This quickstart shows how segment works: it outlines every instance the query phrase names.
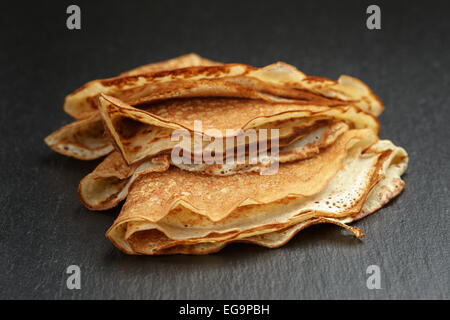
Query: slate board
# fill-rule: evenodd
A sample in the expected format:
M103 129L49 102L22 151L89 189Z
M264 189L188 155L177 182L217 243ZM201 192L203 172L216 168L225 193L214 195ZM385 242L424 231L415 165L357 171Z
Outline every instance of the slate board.
M0 106L1 110L0 261L0 298L7 299L95 299L111 298L186 299L244 299L248 298L277 299L424 299L449 298L449 192L450 170L449 131L450 43L449 2L426 1L416 2L376 2L382 8L382 30L370 31L365 27L367 1L282 1L153 1L149 2L75 1L82 9L82 30L68 31L65 24L68 1L46 2L33 5L18 3L2 6L0 63L1 69ZM78 181L100 162L83 162L61 156L48 149L43 142L44 136L71 120L61 109L64 96L91 79L112 76L135 66L176 56L194 51L208 58L225 62L240 62L261 66L280 60L293 64L309 75L326 76L335 79L341 74L348 74L366 81L385 103L386 107L381 117L381 137L389 139L408 150L410 163L405 179L407 186L402 195L380 211L355 224L367 234L361 242L336 226L316 226L302 232L283 248L272 250L246 245L231 245L219 253L208 256L173 256L159 257L127 256L119 252L104 236L119 210L92 214L79 203L77 196ZM71 291L66 288L66 267L72 264L80 265L82 275L82 289ZM366 267L380 265L382 290L368 290L366 286Z

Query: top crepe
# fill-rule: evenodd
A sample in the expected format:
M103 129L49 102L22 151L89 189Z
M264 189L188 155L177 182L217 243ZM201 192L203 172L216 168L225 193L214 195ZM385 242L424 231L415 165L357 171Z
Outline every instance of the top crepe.
M116 97L132 104L147 102L153 99L152 94L163 92L169 88L172 83L181 81L194 83L200 80L225 80L229 83L270 95L293 99L303 99L305 95L313 94L324 97L349 102L372 114L377 115L381 113L383 106L380 101L364 83L357 79L347 76L341 76L337 82L329 79L314 77L308 77L292 66L279 62L263 68L256 68L241 64L231 64L219 66L208 66L192 67L160 72L91 81L66 97L64 110L76 119L86 118L96 111L96 98L101 93Z

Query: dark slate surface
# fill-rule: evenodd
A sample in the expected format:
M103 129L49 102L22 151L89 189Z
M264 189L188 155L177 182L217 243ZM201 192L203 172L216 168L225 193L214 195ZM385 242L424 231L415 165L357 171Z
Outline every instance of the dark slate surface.
M367 1L301 1L285 2L280 0L271 3L263 1L215 1L89 2L75 1L82 7L82 31L68 31L65 26L67 1L38 3L34 6L20 2L1 6L1 29L0 144L1 151L0 220L0 299L152 298L218 298L361 299L449 298L449 208L450 154L449 147L450 27L448 2L376 2L382 7L382 31L368 31L365 26ZM355 76L367 82L387 105L381 119L381 138L388 138L409 151L410 165L404 179L408 185L402 195L386 207L356 224L368 235L361 242L336 226L317 226L300 233L283 248L271 250L248 245L233 245L214 255L153 257L127 256L119 252L103 235L119 211L91 213L79 203L76 192L79 180L93 169L99 161L83 162L57 155L44 145L42 138L71 119L61 111L64 96L90 79L112 76L137 65L172 57L189 52L196 52L211 59L227 62L242 62L260 66L279 60L289 62L309 74L336 78L342 73ZM80 265L82 272L82 290L74 291L67 290L65 269L70 264ZM367 290L366 285L366 268L373 264L381 266L382 290Z

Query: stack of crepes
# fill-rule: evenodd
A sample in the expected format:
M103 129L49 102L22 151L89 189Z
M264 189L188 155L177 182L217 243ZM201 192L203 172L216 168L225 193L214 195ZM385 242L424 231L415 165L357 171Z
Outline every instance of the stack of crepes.
M59 129L44 140L56 152L84 160L107 156L79 185L79 196L83 204L91 210L107 210L125 200L119 215L106 235L122 251L129 254L205 254L217 251L232 242L246 242L268 247L280 247L299 231L313 224L331 223L344 227L359 238L365 236L359 229L348 224L377 210L399 194L405 185L400 177L407 167L407 152L389 141L378 139L379 125L377 118L383 108L382 103L362 81L343 75L337 80L307 76L292 66L280 62L261 68L240 64L221 64L191 54L170 60L137 68L114 78L92 81L67 96L63 109L77 120ZM214 142L213 158L230 160L228 155L236 149L236 144L226 144L249 130L256 132L256 139L243 139L244 161L212 162L202 156ZM188 147L182 147L172 134L179 131L191 133ZM257 144L269 154L265 159L252 159L249 150ZM274 136L261 134L261 129L278 129L276 154ZM174 161L173 154L182 154L183 159L201 159L197 161ZM263 173L276 162L278 166L274 173ZM193 125L196 120L202 123L200 131ZM199 136L201 145L192 148Z

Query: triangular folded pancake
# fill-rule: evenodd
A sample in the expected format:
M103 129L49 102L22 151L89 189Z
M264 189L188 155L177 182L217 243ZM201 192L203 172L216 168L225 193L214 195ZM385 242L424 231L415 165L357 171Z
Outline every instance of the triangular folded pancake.
M156 92L137 100L129 102L130 104L145 108L146 104L176 98L215 97L227 97L257 99L276 103L311 104L328 106L343 105L343 101L328 99L308 93L303 94L303 100L292 100L279 98L268 94L259 93L256 90L244 88L242 86L230 83L220 80L201 80L188 83L179 82L163 88L159 88ZM52 149L60 153L83 160L88 160L97 158L108 154L113 148L106 136L103 130L97 130L103 127L99 114L95 111L89 118L76 121L59 129L47 137L45 141Z
M187 55L159 63L138 68L118 77L92 81L66 97L65 110L77 119L90 119L85 121L77 121L61 128L47 137L45 141L52 149L63 154L84 160L94 159L107 154L113 149L103 132L97 129L101 127L100 120L97 111L97 97L101 92L117 97L131 105L138 106L174 98L219 97L227 97L257 99L273 102L333 106L348 105L349 103L375 115L381 113L383 105L365 84L358 80L347 76L341 76L337 82L324 78L308 77L293 67L283 63L278 63L259 69L244 65L237 64L218 66L220 64L194 55ZM172 68L188 67L190 63L195 66L202 63L202 67L195 67L173 70ZM150 70L152 74L140 74ZM85 136L89 132L93 132L92 136Z
M82 160L91 160L99 158L112 152L114 148L104 128L100 115L97 112L88 118L71 123L62 127L51 134L44 139L46 144L55 151L64 155L76 158Z
M344 224L375 210L399 192L403 186L400 176L406 167L407 157L405 151L384 140L365 150L378 140L372 130L351 130L344 134L333 144L314 158L283 164L276 175L266 176L251 173L222 177L211 177L172 168L163 173L152 173L140 176L133 184L125 204L120 215L106 235L124 252L132 254L187 253L207 253L218 250L231 241L249 241L272 247L283 244L300 228L313 223L328 222ZM359 230L350 228L357 236L362 236ZM268 235L267 240L261 235Z
M202 135L214 139L222 134L221 138L231 137L227 130L240 130L245 131L251 129L279 129L279 135L280 143L299 131L312 126L319 121L328 120L343 121L353 128L369 128L378 134L378 120L372 115L364 112L353 106L344 106L334 107L307 105L288 103L272 103L261 100L213 98L202 99L170 100L156 104L145 110L134 108L119 100L102 94L99 98L99 110L104 121L105 127L113 139L116 146L128 164L136 163L144 159L170 150L180 144L171 137L175 130L183 130ZM195 120L202 120L202 132L195 132ZM217 135L210 134L208 130L215 130Z
M337 82L329 79L314 77L308 77L294 67L284 63L279 62L260 69L241 64L230 64L218 66L208 66L192 67L131 76L91 81L67 96L64 105L64 110L76 119L82 119L90 116L97 110L96 99L101 93L115 97L128 102L137 102L141 103L151 100L153 94L169 90L172 85L180 82L194 84L199 81L215 80L224 81L232 85L237 85L248 90L253 90L265 94L286 98L301 100L311 95L340 100L344 102L351 103L372 114L379 115L383 108L382 103L364 83L357 79L347 76L341 76Z
M135 68L113 78L91 81L67 96L63 109L77 120L50 134L44 141L55 151L75 158L87 160L110 155L80 182L78 193L82 203L92 210L106 210L126 199L121 211L106 235L119 249L128 254L205 254L217 251L232 242L252 243L271 248L283 245L299 231L313 224L331 223L345 228L361 239L364 235L362 231L348 224L376 211L400 193L406 184L400 179L408 164L407 153L387 140L378 140L379 124L376 117L383 111L383 104L363 81L343 75L337 80L307 76L293 66L280 62L259 68L237 63L223 64L205 59L194 53L172 59Z
M92 210L105 210L113 207L126 198L130 185L141 175L153 171L164 171L168 169L170 160L167 155L154 158L132 165L128 166L119 152L113 152L91 173L81 180L79 187L79 196L82 203ZM279 150L279 154L276 160L282 163L294 161L311 157L318 154L321 150L330 145L342 134L348 130L348 126L341 122L322 125L318 127L299 139L292 142ZM247 157L247 162L243 164L234 163L216 164L171 164L187 171L203 173L211 175L226 175L237 174L247 172L261 172L267 168L270 164L258 162L253 164Z
M107 155L114 149L104 130L99 113L94 112L82 120L76 121L62 127L45 138L45 143L56 152L83 160L92 160ZM115 78L110 79L118 79L130 76L134 76L145 73L176 69L197 66L206 66L221 65L221 63L212 61L201 57L196 54L189 54L164 61L146 65L127 71Z
M374 212L379 209L402 192L405 184L400 177L406 169L408 160L406 152L401 148L395 147L389 140L383 140L378 142L369 149L366 153L373 153L382 152L385 150L392 150L389 157L385 158L381 169L380 170L383 174L383 178L377 183L373 187L365 199L364 203L358 214L339 218L311 218L288 227L274 231L264 230L268 232L241 238L230 238L223 241L175 244L169 240L160 231L154 231L153 240L146 244L139 241L135 241L141 248L142 252L130 251L126 251L132 248L124 246L122 249L125 253L134 254L138 253L147 254L149 249L151 254L208 254L218 251L228 244L234 242L251 243L270 248L274 248L279 247L285 244L300 231L312 225L324 223L331 223L345 228L350 231L358 238L364 237L364 234L358 228L349 226L348 224L358 220ZM154 248L155 243L164 243L164 247ZM114 240L114 236L110 236L111 240L120 248L120 244Z

